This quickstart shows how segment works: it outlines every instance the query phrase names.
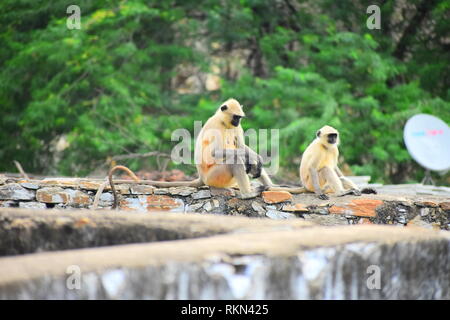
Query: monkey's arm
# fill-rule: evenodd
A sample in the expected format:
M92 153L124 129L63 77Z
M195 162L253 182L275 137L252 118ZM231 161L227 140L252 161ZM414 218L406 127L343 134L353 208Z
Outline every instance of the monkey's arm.
M316 195L322 200L328 200L329 198L323 191L320 187L319 181L319 177L318 172L315 168L311 167L309 170L309 171L314 189Z
M365 188L361 189L356 186L351 180L344 176L338 167L337 168L336 166L335 171L343 183L344 187L347 187L351 189L352 193L356 195L367 194L377 194L376 190L372 188Z
M343 175L340 169L336 166L335 169L336 174L337 174L341 181L342 181L348 186L352 189L359 190L359 188L349 179Z

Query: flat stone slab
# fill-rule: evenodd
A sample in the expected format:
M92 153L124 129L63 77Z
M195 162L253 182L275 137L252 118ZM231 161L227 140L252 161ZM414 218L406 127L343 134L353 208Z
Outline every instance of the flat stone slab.
M341 299L450 299L450 239L447 232L427 230L419 232L406 228L361 225L340 227L310 227L293 230L273 230L254 232L238 232L204 238L87 249L40 253L21 256L0 258L0 298L5 299ZM205 221L219 218L211 216L201 216ZM295 219L282 223L295 224ZM233 223L235 218L228 217L228 222ZM242 218L254 223L254 219Z

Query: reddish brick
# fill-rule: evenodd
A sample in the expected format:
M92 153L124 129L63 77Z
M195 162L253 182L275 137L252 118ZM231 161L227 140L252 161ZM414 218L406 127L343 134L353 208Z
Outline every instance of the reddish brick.
M294 205L289 205L291 204L284 205L282 209L283 211L296 212L307 212L309 211L307 207L303 204L301 203L297 203Z
M333 205L328 211L332 214L345 214L366 217L376 217L376 208L384 202L380 200L368 199L355 199L349 203L338 206Z
M284 191L266 191L262 192L263 201L269 204L273 204L282 202L287 201L292 199L292 194L288 192Z

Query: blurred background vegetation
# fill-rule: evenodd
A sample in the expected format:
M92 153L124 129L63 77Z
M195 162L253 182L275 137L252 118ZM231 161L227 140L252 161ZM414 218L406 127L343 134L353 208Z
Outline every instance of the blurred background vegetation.
M409 117L418 113L430 113L450 123L450 37L449 32L450 0L379 1L321 0L242 0L238 1L188 0L67 1L1 0L0 5L0 171L16 172L12 160L17 159L28 172L47 174L85 175L106 171L112 156L155 151L169 153L176 143L169 140L174 129L185 128L193 132L193 120L205 121L226 98L234 97L243 104L248 117L243 123L244 129L255 128L280 129L280 176L298 180L297 171L301 154L314 137L316 130L327 123L341 131L341 161L348 174L372 176L372 181L396 183L422 180L423 170L410 157L403 142L403 126ZM66 7L76 3L81 9L81 30L68 30ZM369 30L366 25L368 5L377 4L381 9L381 30ZM157 169L157 158L136 158L120 162L134 169ZM193 166L179 165L186 172L195 173ZM439 180L448 185L448 174Z

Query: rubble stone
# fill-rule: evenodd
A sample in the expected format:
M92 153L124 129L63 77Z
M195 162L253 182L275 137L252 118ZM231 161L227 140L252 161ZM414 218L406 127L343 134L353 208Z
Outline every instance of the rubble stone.
M192 194L192 198L196 200L200 199L204 199L211 198L211 194L210 190L200 190L197 192Z
M16 183L12 183L6 185L0 186L0 200L33 200L35 197L35 192L24 188L23 187Z

